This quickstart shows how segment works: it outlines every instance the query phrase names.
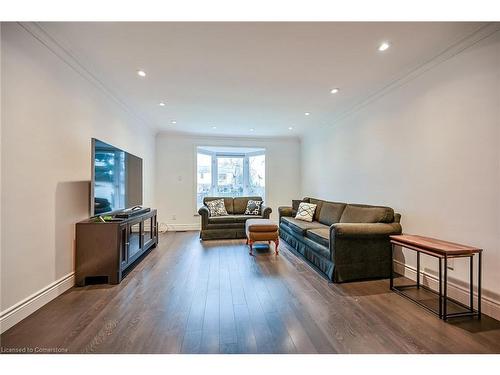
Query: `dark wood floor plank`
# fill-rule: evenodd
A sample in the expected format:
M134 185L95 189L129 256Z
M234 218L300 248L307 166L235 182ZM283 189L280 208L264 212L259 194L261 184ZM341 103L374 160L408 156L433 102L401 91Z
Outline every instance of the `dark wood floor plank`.
M200 241L197 232L173 232L161 235L159 246L153 250L117 286L99 285L70 289L0 336L1 347L39 347L64 348L74 353L500 353L500 322L486 316L481 321L466 319L443 322L415 304L389 291L387 279L333 285L282 243L279 257L272 252L257 252L253 258L243 240Z
M280 278L278 277L266 277L265 279L266 285L272 298L277 310L281 316L284 323L295 345L297 352L307 354L322 353L320 352L332 353L333 349L323 337L319 337L319 331L317 328L312 332L309 326L315 324L313 320L306 321L303 315L297 315L292 306L292 301L296 299L285 286ZM272 263L264 263L264 269L268 276L272 273ZM313 341L322 340L320 344L316 346ZM312 341L307 331L311 331L313 340Z
M188 260L185 264L187 271L180 274L172 272L168 291L160 285L155 288L158 292L154 301L145 308L152 313L151 320L155 324L147 324L146 328L141 332L150 338L145 346L141 347L141 352L150 352L160 353L164 352L173 353L180 353L191 306L195 294L196 278L191 276L198 274L202 265L202 261L200 256L195 256L191 257L184 257ZM184 252L193 247L200 246L198 241L193 241L190 236L188 241L183 241L180 251ZM185 267L177 267L181 270L185 270Z
M207 259L209 270L209 274L207 286L207 294L204 315L202 330L202 339L200 349L201 353L219 353L220 347L220 263L218 246L205 248L208 257Z
M183 339L182 347L181 349L181 353L186 354L199 354L201 350L201 344L202 332L203 331L200 330L196 331L187 331Z
M369 323L365 317L357 319L357 326L352 325L352 319L346 319L345 317L359 314L359 310L356 309L356 304L350 301L351 310L347 311L342 310L346 302L346 297L339 299L338 303L331 305L329 301L328 295L322 295L313 285L314 282L322 282L328 285L328 282L318 275L301 269L301 272L297 272L294 278L292 272L282 272L282 278L292 292L298 298L294 301L297 312L305 313L310 315L314 321L319 323L319 327L322 332L321 336L326 337L333 347L334 351L346 353L355 352L361 353L370 352L370 348L377 347L376 352L385 352L388 348L379 346L374 336L370 333L371 331Z
M219 320L220 334L220 341L221 345L233 344L237 344L237 338L232 296L232 288L229 271L229 265L225 262L221 262L220 273L220 288L219 292L220 312Z
M194 292L187 316L187 320L185 326L183 341L181 348L181 353L198 353L200 349L202 334L203 324L205 313L207 294L208 289L209 267L206 263L206 258L207 256L202 248L200 249L202 266L198 268L198 273L189 276L194 280L196 280L194 284Z
M231 291L237 341L237 353L246 353L253 354L257 352L257 345L252 325L250 319L250 315L244 291L242 279L238 268L240 264L238 258L241 257L241 251L234 250L239 246L233 244L234 247L230 247L227 253L227 258L229 269L229 274L231 286Z
M275 256L267 254L267 256L259 257L260 258L255 257L253 262L251 262L252 267L252 271L255 276L253 287L261 306L261 308L264 313L272 334L273 340L273 346L276 353L296 353L297 351L295 346L286 326L283 322L281 314L278 314L278 308L265 283L266 276L263 271L263 265L269 256Z
M255 339L258 353L274 353L276 352L271 331L266 320L266 317L254 288L255 277L256 277L252 270L253 266L253 259L248 256L248 254L238 254L237 260L238 262L238 269L240 273L241 283L245 296L246 303L248 310L249 316Z
M235 316L235 324L237 339L237 353L246 354L253 354L257 353L257 344L253 329L253 327L250 319L250 315L248 307L245 302L244 304L233 305L233 309Z

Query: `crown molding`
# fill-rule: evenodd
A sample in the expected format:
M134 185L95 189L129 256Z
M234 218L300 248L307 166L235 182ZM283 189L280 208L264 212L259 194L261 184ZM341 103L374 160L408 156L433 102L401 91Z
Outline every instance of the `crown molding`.
M334 116L330 124L334 126L346 118L356 113L365 107L400 87L419 77L425 73L450 59L492 35L500 31L500 23L492 22L484 25L446 48L442 51L425 62L421 64L409 72L393 80L382 88L370 94L360 101L338 115Z
M229 141L233 140L238 141L252 141L256 142L275 141L287 141L300 142L301 138L297 136L259 136L233 135L218 135L214 134L192 133L172 130L172 131L163 130L156 133L156 138L170 138L174 137L183 138L187 138L195 140L222 140Z
M34 38L82 77L103 93L117 104L137 122L142 125L149 125L150 123L135 111L118 96L113 89L109 87L105 84L81 62L82 58L79 58L52 35L37 22L16 22L20 26ZM154 136L154 130L152 126L148 127Z

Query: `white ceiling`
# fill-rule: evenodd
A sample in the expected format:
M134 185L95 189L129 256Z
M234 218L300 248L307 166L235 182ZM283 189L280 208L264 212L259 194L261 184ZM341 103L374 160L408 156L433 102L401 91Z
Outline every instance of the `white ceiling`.
M334 118L383 88L390 82L405 75L431 59L453 44L477 30L482 23L358 23L346 22L316 23L309 22L287 23L162 23L40 23L41 27L70 52L88 70L133 111L155 130L217 135L296 136L311 130L315 126L330 125ZM386 40L391 42L391 48L384 53L377 50L379 43ZM139 69L145 70L148 76L140 79L135 72ZM339 87L341 91L335 95L328 93L332 87ZM161 101L167 102L163 108L157 104Z

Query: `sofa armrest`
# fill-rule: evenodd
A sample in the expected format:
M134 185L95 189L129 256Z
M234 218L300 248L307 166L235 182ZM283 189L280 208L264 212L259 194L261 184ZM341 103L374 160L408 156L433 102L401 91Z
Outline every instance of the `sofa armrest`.
M210 215L210 213L208 207L204 206L202 206L198 211L199 214L201 218L201 228L202 230L206 228L208 224L208 219Z
M330 239L339 238L376 238L387 237L391 235L401 234L402 230L400 223L337 223L330 226Z
M280 206L282 207L278 207L279 218L279 222L281 222L281 218L284 217L293 217L295 213L293 208L289 206Z
M331 260L335 265L333 277L333 282L340 282L359 279L389 277L391 266L391 245L389 236L393 234L397 234L401 233L401 227L399 223L340 223L334 224L330 227L330 246Z
M272 208L267 206L262 205L261 207L262 217L266 219L269 219L272 212Z

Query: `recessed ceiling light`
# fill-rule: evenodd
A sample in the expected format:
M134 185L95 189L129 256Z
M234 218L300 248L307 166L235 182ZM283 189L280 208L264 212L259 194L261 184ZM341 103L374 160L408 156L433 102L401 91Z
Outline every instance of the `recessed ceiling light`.
M389 42L383 42L379 45L378 49L379 51L383 51L387 50L390 46Z
M218 128L216 126L212 126L212 130L213 128L214 130Z
M146 76L146 72L142 70L138 70L137 73L140 77L144 77Z
M172 124L176 124L177 122L174 120L171 121Z
M310 114L310 112L305 112L304 114L305 116L309 116Z
M332 89L331 89L330 93L333 94L335 94L339 92L339 88L334 88Z
M288 130L293 130L293 127L288 127Z
M249 131L253 132L254 130L254 128L250 128Z
M165 103L163 102L161 102L160 101L159 106L163 106L161 107L165 106Z

